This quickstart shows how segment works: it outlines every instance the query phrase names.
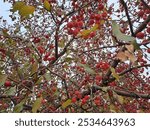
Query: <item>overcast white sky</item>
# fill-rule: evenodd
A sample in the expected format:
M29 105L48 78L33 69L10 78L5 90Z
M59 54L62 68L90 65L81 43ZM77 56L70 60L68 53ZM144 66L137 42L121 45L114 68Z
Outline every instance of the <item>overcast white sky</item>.
M4 19L8 20L8 22L11 22L11 20L9 16L9 11L11 6L12 5L7 3L9 2L5 2L4 4L3 0L0 0L0 18L2 15Z

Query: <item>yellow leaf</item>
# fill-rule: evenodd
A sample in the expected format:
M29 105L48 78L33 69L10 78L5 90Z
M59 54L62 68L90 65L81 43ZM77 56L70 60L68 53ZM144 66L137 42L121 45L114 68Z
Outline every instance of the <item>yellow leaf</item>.
M99 26L100 25L96 24L89 30L92 32L97 30Z
M90 30L84 30L80 32L79 35L79 36L83 36L84 37L88 36L91 32Z
M115 79L119 81L119 77L120 78L118 74L116 73L114 68L111 67L110 69L114 78L117 78Z
M71 102L71 99L69 99L62 104L62 108L64 109L71 104L72 100Z
M62 48L65 46L65 40L63 39L61 39L58 45L61 49Z
M44 0L44 7L47 11L51 11L51 4L47 1L49 0Z
M32 107L32 112L34 113L38 112L37 111L41 106L41 102L43 98L41 97L39 98L37 98Z
M115 105L111 104L110 106L110 110L112 113L116 113L116 109Z
M19 10L19 14L24 17L30 16L29 15L34 13L35 9L35 7L34 6L26 5L24 6Z
M123 96L119 96L118 94L118 100L122 105L124 103L124 99Z
M101 20L100 23L100 25L103 25L105 22L105 20Z
M15 2L15 5L14 3L12 11L15 12L21 9L25 4L24 2L18 1L19 2Z
M35 61L32 66L31 71L31 75L37 72L38 68L38 63L39 62Z

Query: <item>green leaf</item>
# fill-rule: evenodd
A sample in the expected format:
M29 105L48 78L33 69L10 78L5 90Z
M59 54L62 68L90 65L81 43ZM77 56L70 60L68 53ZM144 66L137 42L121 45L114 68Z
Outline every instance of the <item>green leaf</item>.
M37 81L35 84L37 85L41 83L43 79L43 76L41 76Z
M62 108L64 109L71 104L72 100L71 102L71 99L69 99L62 104Z
M117 78L115 79L119 81L119 77L120 78L118 74L116 73L114 68L111 67L110 69L114 78Z
M12 87L6 91L5 93L8 97L9 96L15 95L16 91L16 88L14 87Z
M23 17L28 17L29 15L34 13L35 9L35 7L34 6L27 5L23 6L19 11L19 14Z
M137 40L131 42L131 43L134 47L135 50L141 50L140 45L135 41Z
M25 6L25 3L20 1L16 2L15 3L13 6L12 12L15 12L19 10L24 6Z
M0 86L4 85L5 82L7 78L7 75L3 74L0 74Z
M14 112L17 113L21 112L23 109L23 105L25 101L25 100L24 98L21 102L14 107Z
M44 7L47 11L51 11L51 4L47 1L49 0L44 0Z
M118 24L114 21L112 21L112 31L114 36L119 40L124 41L128 43L131 42L136 41L136 39L134 37L123 34L120 30L120 28Z
M84 64L78 63L79 66L83 67L86 72L93 75L97 73L86 64Z
M38 109L39 109L41 105L42 97L38 98L37 98L32 107L32 112L35 113L36 113Z
M48 82L49 81L51 80L51 74L50 73L46 73L45 75L44 73L44 76Z

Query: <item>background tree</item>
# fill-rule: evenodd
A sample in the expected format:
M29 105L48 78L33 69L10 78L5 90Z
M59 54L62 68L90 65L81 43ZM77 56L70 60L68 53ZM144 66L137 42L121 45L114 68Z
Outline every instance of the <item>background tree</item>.
M119 0L115 3L110 4L110 0L19 0L3 0L12 4L10 11L10 16L12 20L12 25L10 25L1 16L0 23L1 32L0 35L0 112L150 112L150 36L150 6L147 0Z

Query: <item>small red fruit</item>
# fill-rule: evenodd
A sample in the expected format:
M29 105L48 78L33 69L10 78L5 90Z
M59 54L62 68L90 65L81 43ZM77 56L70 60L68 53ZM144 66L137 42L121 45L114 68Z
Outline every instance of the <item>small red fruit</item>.
M103 10L104 9L104 5L100 3L98 6L99 11L100 10Z
M100 100L94 100L94 102L96 106L100 106Z
M33 41L34 43L38 43L42 40L39 38L35 37Z
M95 18L97 21L101 19L101 15L100 14L96 14L95 17Z
M83 98L86 100L88 100L90 97L91 96L87 95Z
M67 28L71 28L75 25L74 24L73 22L69 22L67 25Z
M50 37L47 33L47 35L45 35L45 38L48 39Z
M96 34L96 32L91 32L89 36L91 38L93 38Z
M42 46L38 46L37 48L41 55L42 54L46 51L45 50Z
M83 105L88 101L86 99L82 99L82 100L81 104Z
M102 15L103 18L106 18L107 16L107 12L103 12Z
M146 50L148 51L146 52L150 53L150 48Z
M9 87L12 85L10 81L5 81L4 86Z
M143 9L142 11L141 9L138 13L139 18L140 17L143 17L144 13Z
M79 91L75 91L75 95L79 95L81 93Z
M73 35L76 36L78 35L76 34L78 34L80 30L79 29L75 29L74 31L73 29Z
M92 19L89 20L89 25L93 25L94 24L94 20Z
M147 28L147 33L149 33L150 35L150 27Z
M77 21L78 27L82 27L83 26L83 22L81 21L79 21L78 23Z
M143 32L140 32L136 34L136 37L140 39L143 39L145 35L144 34Z
M100 81L102 80L102 76L98 75L96 75L95 80Z
M74 96L72 99L72 103L75 103L77 100Z
M57 91L57 88L56 87L52 87L52 91L55 92Z
M48 61L54 61L56 59L53 55L52 57L48 57L47 60Z
M146 9L145 12L146 14L150 14L150 10L148 9Z
M43 104L45 104L47 102L46 99L44 99L40 102Z

